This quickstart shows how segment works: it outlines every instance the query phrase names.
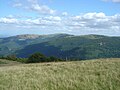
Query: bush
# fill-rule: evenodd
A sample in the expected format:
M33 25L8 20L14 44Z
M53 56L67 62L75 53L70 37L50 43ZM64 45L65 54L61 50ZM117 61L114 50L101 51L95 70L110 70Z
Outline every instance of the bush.
M33 63L46 62L51 62L64 61L64 60L58 58L53 56L49 57L47 57L44 55L38 52L36 53L35 53L29 56L29 58L20 58L16 57L16 55L0 56L0 59L5 59L19 62L24 63Z
M23 63L27 63L28 59L29 58L17 58L16 61Z
M46 56L42 55L44 54L39 53L35 53L31 55L28 59L27 63L32 63L45 62L46 60Z
M16 55L10 55L6 57L6 59L16 61L17 59Z
M48 57L47 60L49 62L53 62L62 61L62 60L56 57L52 56L50 57Z

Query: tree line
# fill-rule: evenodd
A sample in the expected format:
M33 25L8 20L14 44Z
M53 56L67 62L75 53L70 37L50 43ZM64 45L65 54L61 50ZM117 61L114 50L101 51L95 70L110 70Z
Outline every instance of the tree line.
M52 56L48 57L42 54L42 53L37 52L31 55L27 58L19 58L15 55L1 56L0 55L0 59L5 59L9 60L16 61L24 63L33 63L46 62L52 62L65 61L65 60L58 58L54 56Z

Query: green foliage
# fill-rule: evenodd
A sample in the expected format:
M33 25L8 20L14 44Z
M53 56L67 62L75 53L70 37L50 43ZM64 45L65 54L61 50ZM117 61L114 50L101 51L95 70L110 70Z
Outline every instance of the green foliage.
M13 61L15 61L23 63L33 63L46 62L51 62L64 61L64 60L58 58L53 56L49 57L47 57L44 55L38 52L35 53L29 56L29 58L17 58L16 55L0 56L0 59L5 59Z
M26 58L19 58L15 56L17 55L9 55L7 56L0 56L0 59L4 59L12 61L18 61L16 62L26 63L28 59Z
M38 52L37 52L33 54L28 58L27 63L33 63L46 62L53 62L62 61L62 60L53 56L49 57L47 57L44 55Z
M8 55L6 58L6 59L16 61L14 60L18 60L17 59L16 55Z
M46 57L42 54L38 52L33 54L28 58L28 62L27 60L28 63L32 63L45 62L46 61Z
M28 59L29 58L17 58L16 61L19 62L23 63L27 63Z
M47 62L53 62L64 61L62 59L52 56L51 56L47 58Z
M49 56L54 56L60 58L66 59L66 57L71 60L72 59L83 60L87 59L104 58L120 58L120 37L110 37L99 35L87 35L83 36L68 36L59 38L52 40L49 41L45 43L41 43L32 45L30 45L16 52L19 54L16 56L24 57L28 57L31 53L38 52L44 53L44 55Z
M120 58L120 37L111 37L99 35L89 35L77 36L62 34L58 34L60 35L45 35L38 37L40 38L31 39L19 40L21 39L16 36L17 37L12 37L1 39L0 44L0 55L6 56L12 54L16 54L17 57L28 58L32 53L39 52L43 53L44 55L48 57L50 56L54 56L58 58L66 59L66 57L70 60L72 59L76 60L74 59L80 60L100 58ZM50 61L49 59L48 61Z
M62 34L56 35L57 34L47 35L34 35L33 38L29 38L32 36L28 34L26 35L20 35L4 38L0 38L0 55L3 55L1 56L6 55L4 56L16 53L16 51L20 50L26 47L26 46L40 43L51 41L57 39L61 37L70 36L66 34ZM31 54L34 53L33 51ZM20 57L22 57L21 55Z

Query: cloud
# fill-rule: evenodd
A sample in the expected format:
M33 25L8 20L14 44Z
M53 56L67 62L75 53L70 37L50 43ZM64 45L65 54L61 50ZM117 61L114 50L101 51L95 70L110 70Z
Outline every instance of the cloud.
M117 14L112 16L108 16L101 12L99 13L93 12L95 13L88 13L82 14L75 16L70 16L68 15L67 17L57 16L52 16L54 15L48 16L42 16L34 18L31 18L27 19L29 18L24 19L14 18L15 17L11 15L9 19L9 17L4 17L0 18L0 23L8 26L11 25L13 26L11 27L15 27L19 29L21 28L24 29L29 28L30 30L37 29L37 30L42 29L40 28L50 31L48 30L56 30L55 32L59 31L60 33L60 30L65 32L69 32L78 34L82 33L89 34L87 33L104 34L106 33L107 34L111 33L112 34L116 32L116 33L120 33L120 14ZM53 32L55 31L51 31Z
M58 11L54 9L53 9L46 5L42 3L42 0L41 1L39 0L27 0L21 1L23 0L19 0L11 2L14 3L11 5L15 8L25 10L29 12L30 10L32 14L32 12L39 14L37 15L53 15L66 16L68 15L68 13L64 11ZM50 0L49 2L51 2Z
M37 12L41 14L55 14L56 11L52 9L51 10L48 6L44 5L41 5L41 6L38 4L32 4L31 7L27 7L28 10L29 8L29 10Z
M62 20L61 17L57 16L48 16L50 17L45 17L45 19L52 21L61 21Z
M113 0L111 1L116 2L120 3L120 0Z
M13 18L0 18L0 23L9 24L13 24L18 23L18 20Z
M62 14L63 16L67 16L69 14L67 12L63 12Z
M14 2L13 7L21 7L23 5L20 3L15 3Z
M40 14L51 14L52 15L56 13L56 10L52 9L46 5L43 4L38 2L38 0L24 0L24 2L21 1L17 2L19 1L15 2L14 1L13 7L17 7L31 11L36 12Z
M42 26L55 26L59 25L61 21L61 17L57 16L50 16L46 17L42 17L34 19L29 19L23 20L19 19L12 17L14 18L10 17L11 18L8 17L0 18L0 23L7 24L21 25L25 25L29 26L27 25L33 26L37 25Z
M116 3L120 3L120 0L104 0L102 1L107 1L110 2L108 1Z
M65 26L68 26L69 29L73 31L77 31L75 30L83 32L87 31L86 32L86 33L90 32L91 33L98 33L96 34L100 33L102 34L107 33L111 33L120 32L120 25L119 27L120 23L120 15L107 16L103 13L87 13L85 14L79 15L71 17L70 17L68 21L65 21Z
M38 0L26 0L31 3L36 4L38 3Z

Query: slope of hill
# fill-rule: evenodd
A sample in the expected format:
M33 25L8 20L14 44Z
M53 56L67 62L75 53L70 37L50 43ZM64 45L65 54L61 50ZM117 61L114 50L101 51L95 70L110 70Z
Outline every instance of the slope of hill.
M98 59L100 60L95 60L71 62L62 62L54 63L28 64L15 65L13 66L0 67L0 90L120 90L120 59Z
M56 56L60 58L65 58L67 57L69 59L85 59L102 58L119 58L120 56L120 37L110 37L98 35L87 35L85 36L69 36L63 37L48 41L48 42L41 43L27 46L25 48L18 51L17 52L19 57L26 57L35 52L40 52L48 56Z
M0 55L4 55L15 54L15 51L18 50L22 49L26 46L29 45L38 44L36 43L41 43L49 41L62 37L69 36L68 34L58 34L44 35L32 35L34 34L30 35L29 34L25 35L20 35L4 38L0 38Z
M65 34L55 34L51 35L20 35L12 37L1 39L0 40L0 55L4 55L15 54L19 57L27 57L31 54L35 52L40 52L48 56L55 56L60 58L75 59L83 59L108 58L120 58L120 37L111 37L99 35L87 35L77 36Z
M13 61L2 59L0 59L0 67L5 66L11 66L20 64L20 62Z

